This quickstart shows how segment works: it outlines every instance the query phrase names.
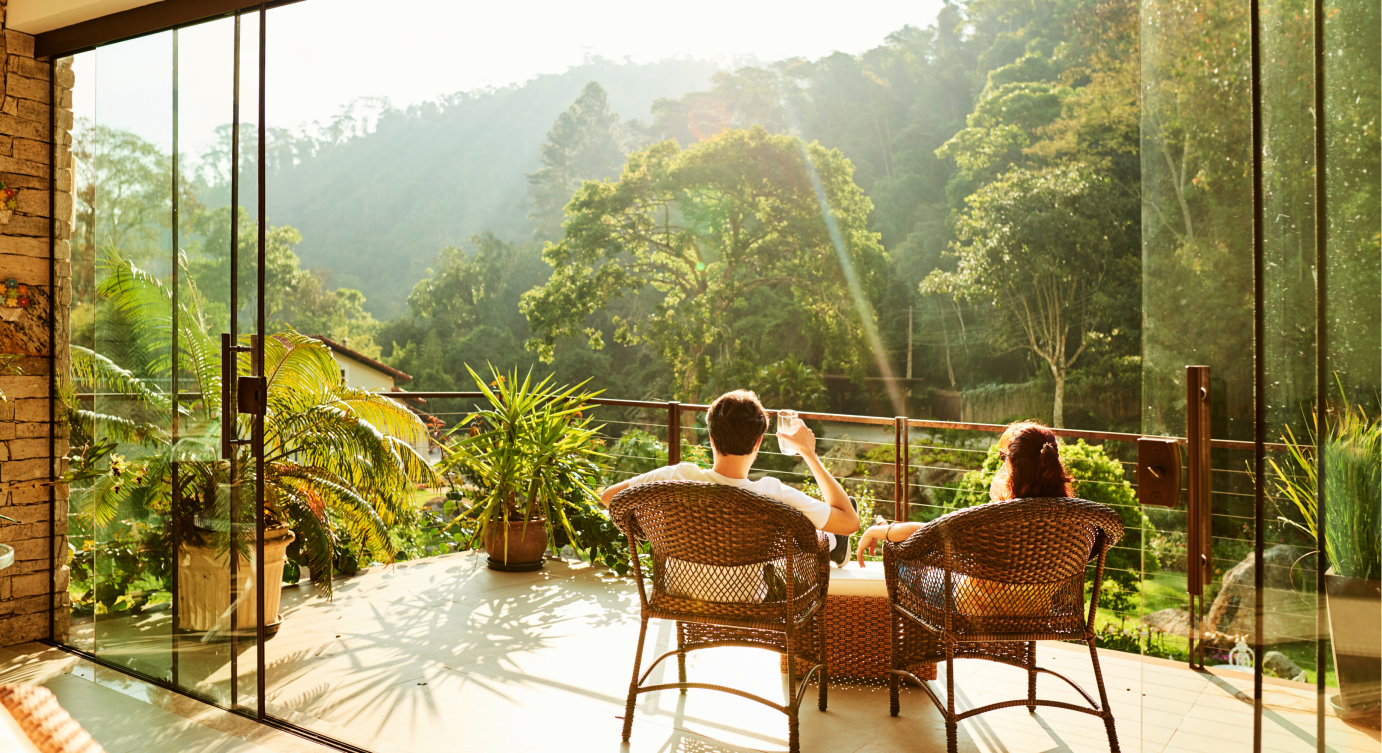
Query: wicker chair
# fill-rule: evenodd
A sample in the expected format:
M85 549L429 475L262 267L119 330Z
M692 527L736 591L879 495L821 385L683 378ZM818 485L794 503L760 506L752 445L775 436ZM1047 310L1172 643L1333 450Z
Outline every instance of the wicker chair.
M1103 718L1112 752L1119 751L1113 715L1110 710L1095 645L1094 624L1106 553L1124 534L1119 516L1107 507L1084 500L1064 498L1036 498L989 503L951 513L928 524L901 543L884 543L883 552L888 591L893 613L893 671L890 680L890 708L892 716L899 714L899 682L906 677L920 685L940 710L946 721L948 752L956 753L958 721L993 710L1024 705L1033 714L1037 705L1083 712ZM954 699L954 662L955 658L979 658L1014 666L1028 672L1028 698L996 703L956 714ZM1099 704L1069 678L1036 665L1035 644L1039 640L1083 640L1089 648L1099 695ZM1036 698L1036 679L1039 672L1055 675L1075 688L1091 707ZM943 703L933 689L903 668L928 659L946 661L946 699ZM1091 595L1085 611L1084 590L1087 563L1097 559Z
M61 706L51 691L44 687L14 684L0 685L0 707L13 717L19 729L28 739L28 743L40 753L103 753L103 749ZM25 749L23 742L0 740L0 749L7 751Z
M623 741L630 739L636 696L660 690L698 688L721 691L755 700L788 715L790 751L799 751L798 711L812 677L819 673L818 708L827 709L828 669L823 662L825 636L821 616L829 578L828 540L799 511L779 501L740 488L696 482L654 482L629 488L613 498L610 516L629 539L631 553L639 543L648 542L653 553L649 592L638 556L632 558L641 604L641 626L624 720ZM745 646L771 650L787 656L789 698L784 705L729 687L686 681L686 655L689 651L723 646ZM639 675L649 618L677 621L678 647L658 657ZM680 682L647 686L643 684L660 661L677 656ZM806 657L812 664L798 685L794 657Z

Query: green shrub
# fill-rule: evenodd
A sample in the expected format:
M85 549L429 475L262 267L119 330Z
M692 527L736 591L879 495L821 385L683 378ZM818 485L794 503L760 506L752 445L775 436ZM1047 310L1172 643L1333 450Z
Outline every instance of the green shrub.
M668 456L667 445L650 433L639 429L631 429L623 434L615 443L610 452L611 458L610 470L607 475L606 484L612 484L653 470L667 464Z

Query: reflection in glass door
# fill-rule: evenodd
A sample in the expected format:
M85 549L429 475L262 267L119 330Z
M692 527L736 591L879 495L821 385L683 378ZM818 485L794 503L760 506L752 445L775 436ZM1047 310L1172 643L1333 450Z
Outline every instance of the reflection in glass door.
M1260 4L1259 90L1254 95L1248 3L1187 3L1159 0L1142 5L1142 153L1144 200L1144 431L1188 437L1198 402L1211 438L1205 472L1210 493L1201 517L1184 508L1150 511L1152 547L1163 571L1148 578L1142 604L1154 634L1145 651L1201 667L1198 681L1178 698L1144 698L1143 744L1152 749L1186 744L1185 735L1228 731L1248 749L1305 751L1346 746L1363 725L1376 725L1379 610L1375 599L1343 624L1339 615L1359 601L1326 594L1348 560L1376 584L1376 567L1359 566L1359 559L1375 562L1378 538L1377 459L1379 367L1379 233L1382 229L1378 163L1379 20L1377 3L1273 1ZM1208 401L1188 387L1187 365L1209 367ZM1196 559L1204 554L1203 607L1191 608ZM1371 671L1370 679L1351 681L1339 672L1350 655ZM1253 138L1260 144L1261 189L1254 189ZM1341 650L1338 629L1344 624L1357 646ZM1210 718L1196 710L1195 697L1219 710ZM1154 683L1159 670L1148 663L1143 682ZM1202 653L1189 654L1189 638L1201 640ZM1254 227L1253 200L1261 201L1260 222ZM1254 265L1254 235L1260 243L1260 264ZM1261 118L1254 134L1253 105Z
M258 696L255 648L258 641L255 466L251 443L253 417L237 412L237 376L252 374L248 331L253 332L255 299L256 211L240 190L242 144L258 122L242 120L240 100L244 79L257 91L258 37L241 18L228 18L106 46L76 57L74 153L78 207L74 231L73 372L81 418L73 424L73 446L88 446L100 459L97 473L74 485L72 497L72 644L125 668L226 705L253 707Z

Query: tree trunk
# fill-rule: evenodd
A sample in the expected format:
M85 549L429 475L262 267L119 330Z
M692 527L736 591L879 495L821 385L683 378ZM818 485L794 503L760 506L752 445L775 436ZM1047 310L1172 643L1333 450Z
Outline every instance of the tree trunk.
M1054 392L1052 428L1063 428L1063 405L1066 371L1064 368L1053 369L1054 377Z

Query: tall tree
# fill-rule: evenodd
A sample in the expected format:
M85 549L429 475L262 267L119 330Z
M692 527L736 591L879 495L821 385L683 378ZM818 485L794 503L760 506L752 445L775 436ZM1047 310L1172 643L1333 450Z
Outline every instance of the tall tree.
M1064 426L1064 392L1068 374L1087 350L1104 338L1100 328L1108 321L1110 294L1137 273L1137 264L1128 249L1137 247L1122 237L1135 232L1137 227L1105 200L1109 181L1085 166L1077 164L1034 172L1019 167L970 195L957 229L958 239L951 249L959 261L955 272L934 271L922 284L922 292L941 292L994 306L1004 325L990 330L999 349L1028 350L1049 368L1055 388L1052 422L1058 428Z
M331 289L328 273L302 268L300 259L294 249L302 240L302 234L294 227L269 225L265 237L265 305L266 327L275 330L292 328L310 335L324 335L349 343L352 348L372 357L381 353L373 338L380 324L365 309L366 297L361 291L348 288ZM229 239L231 207L222 207L200 214L187 224L196 235L187 248L189 269L201 293L210 301L219 304L211 318L217 327L227 327L231 299ZM238 214L238 302L243 322L252 321L256 310L258 226L254 219L242 207Z
M605 339L588 319L620 299L631 299L614 320L614 339L622 344L650 343L671 370L679 399L697 400L711 375L713 356L727 358L736 351L732 328L736 318L751 314L744 302L757 290L768 286L789 292L828 367L858 371L871 355L864 330L886 270L886 258L876 236L865 227L871 203L852 179L852 165L839 152L757 128L729 131L684 150L671 139L631 154L620 181L584 184L570 203L564 237L543 251L554 272L547 284L524 295L522 307L536 336L528 345L549 360L558 338L585 337L597 348Z
M468 252L464 247L448 246L437 255L435 268L429 268L425 277L416 284L408 298L409 305L416 316L433 320L435 325L443 325L448 336L456 329L465 330L482 324L493 325L502 321L500 309L501 300L513 284L518 262L514 246L504 242L489 232L471 236L470 243L474 250ZM511 307L517 301L509 301Z
M564 207L582 181L607 179L616 175L623 164L624 134L618 115L611 111L606 93L599 83L591 81L565 112L558 116L541 148L540 159L543 167L527 175L530 184L529 193L534 207L530 217L536 223L535 236L541 240L555 239L560 236Z
M77 183L73 248L77 266L87 268L87 275L96 265L98 251L117 250L126 258L153 269L164 269L170 266L170 247L165 235L172 224L172 159L155 144L128 130L95 124L84 118L77 121L73 144L73 157ZM202 207L186 175L180 176L179 197L183 217L197 216ZM89 297L93 282L79 274L76 282L79 301Z

